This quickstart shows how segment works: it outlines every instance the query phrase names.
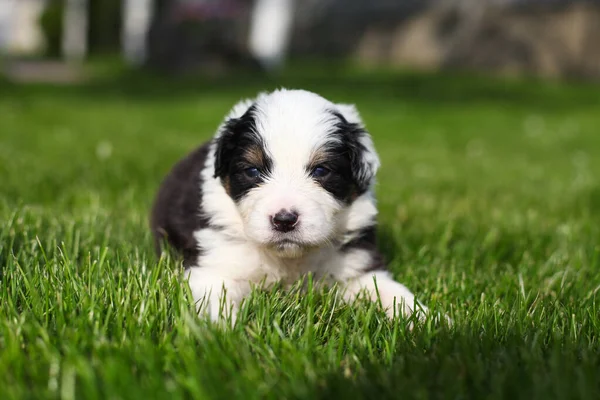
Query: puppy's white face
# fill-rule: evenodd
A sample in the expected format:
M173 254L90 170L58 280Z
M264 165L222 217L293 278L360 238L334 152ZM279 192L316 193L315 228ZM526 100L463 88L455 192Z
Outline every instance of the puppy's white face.
M235 203L244 223L244 231L249 239L283 257L299 257L311 248L323 246L335 240L342 232L341 213L359 196L370 190L379 162L369 135L364 129L357 112L352 106L334 104L313 93L295 90L281 90L268 94L260 95L254 102L236 106L231 117L225 122L216 138L215 163L215 177L219 178L226 191Z

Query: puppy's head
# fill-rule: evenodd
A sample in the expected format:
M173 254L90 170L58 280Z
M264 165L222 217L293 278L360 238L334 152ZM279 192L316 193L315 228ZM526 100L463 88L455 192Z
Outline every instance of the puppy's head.
M242 103L236 106L217 134L215 150L215 177L219 178L228 195L233 199L243 220L244 230L249 239L283 257L299 257L308 249L330 243L340 234L342 211L352 205L353 201L370 190L380 163L370 136L366 131L355 108L349 105L336 105L313 93L295 90L280 90L269 94L261 94L252 102Z

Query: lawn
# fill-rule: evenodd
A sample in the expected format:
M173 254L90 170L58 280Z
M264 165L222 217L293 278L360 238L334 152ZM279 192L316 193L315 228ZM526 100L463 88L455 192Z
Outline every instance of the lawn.
M527 399L600 399L600 132L600 87L592 85L509 80L474 76L308 69L287 72L273 80L242 75L230 80L189 78L174 81L130 73L102 77L80 86L14 85L0 82L0 399L270 398ZM453 317L452 328L427 322L409 332L406 321L388 322L380 310L368 304L341 305L329 291L253 293L233 330L212 326L194 316L188 289L180 284L178 260L155 259L147 224L148 211L160 180L177 159L211 136L226 111L238 98L281 85L308 88L336 101L357 103L383 160L377 188L380 207L380 243L396 278L415 291L424 303Z

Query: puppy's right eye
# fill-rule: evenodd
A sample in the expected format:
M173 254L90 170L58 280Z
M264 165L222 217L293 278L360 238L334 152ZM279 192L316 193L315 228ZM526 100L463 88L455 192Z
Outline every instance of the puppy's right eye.
M260 171L256 168L254 167L250 167L252 168L246 168L244 171L245 175L250 178L256 178L260 175Z

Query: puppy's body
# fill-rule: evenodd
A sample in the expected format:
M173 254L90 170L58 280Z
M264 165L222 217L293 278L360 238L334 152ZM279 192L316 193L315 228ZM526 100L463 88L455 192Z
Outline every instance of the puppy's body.
M315 94L303 91L279 90L236 105L219 128L213 140L196 150L175 166L162 185L154 206L151 225L159 247L163 239L183 255L186 272L193 295L214 320L218 318L223 292L234 313L255 284L292 283L311 273L317 282L341 284L345 299L350 300L364 289L374 301L378 297L391 316L397 305L399 313L410 314L415 303L414 297L408 289L391 278L376 247L375 232L377 211L372 190L379 161L371 140L353 106L334 104Z

